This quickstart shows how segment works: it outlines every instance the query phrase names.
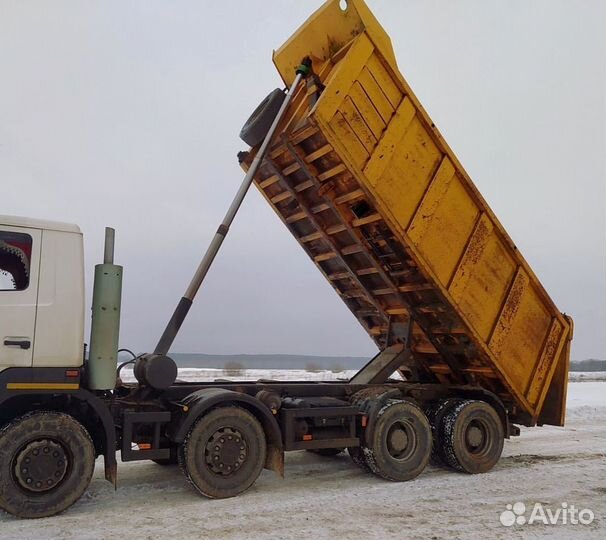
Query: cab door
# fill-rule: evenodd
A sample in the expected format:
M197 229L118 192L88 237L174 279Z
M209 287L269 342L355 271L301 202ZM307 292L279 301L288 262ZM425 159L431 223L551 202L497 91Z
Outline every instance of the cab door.
M32 365L36 314L42 231L38 229L0 225L0 371L9 367L28 367Z

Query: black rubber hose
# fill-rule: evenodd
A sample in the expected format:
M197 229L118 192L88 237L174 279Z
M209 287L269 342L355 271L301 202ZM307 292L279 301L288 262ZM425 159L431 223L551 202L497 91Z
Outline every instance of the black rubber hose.
M122 363L118 366L117 371L117 376L118 378L123 367L130 364L134 364L139 357L141 355L136 355L129 349L124 348L117 351L118 353L122 352L126 352L132 355L133 359Z

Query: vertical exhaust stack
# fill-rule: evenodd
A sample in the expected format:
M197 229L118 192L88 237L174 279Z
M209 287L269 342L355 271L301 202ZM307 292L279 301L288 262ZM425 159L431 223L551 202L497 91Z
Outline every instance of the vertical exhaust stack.
M89 360L87 368L89 388L96 390L107 390L114 389L116 381L117 355L119 340L122 279L123 267L114 264L114 247L115 229L107 227L105 233L104 262L95 266Z

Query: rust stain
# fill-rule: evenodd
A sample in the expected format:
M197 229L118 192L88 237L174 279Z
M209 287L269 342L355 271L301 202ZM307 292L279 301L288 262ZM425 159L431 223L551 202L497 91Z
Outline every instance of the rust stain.
M474 264L478 262L483 252L488 236L492 230L492 227L487 224L483 219L481 219L468 247L468 249L465 255L465 263ZM484 217L485 213L481 216Z
M476 226L471 236L466 249L452 277L448 288L455 300L459 298L468 285L469 279L472 274L472 268L480 261L493 230L493 225L489 217L483 212L479 218Z
M521 303L525 291L529 282L529 277L520 266L519 267L502 310L495 328L489 342L489 346L494 354L498 354L510 330Z
M413 241L418 244L427 231L432 220L439 206L446 194L454 177L455 171L451 161L447 156L443 156L434 176L431 181L417 208L409 226L408 233Z
M563 328L557 319L554 319L544 345L543 351L534 373L530 380L529 387L527 393L527 398L529 402L535 405L539 397L549 368L553 365L553 361L559 345Z

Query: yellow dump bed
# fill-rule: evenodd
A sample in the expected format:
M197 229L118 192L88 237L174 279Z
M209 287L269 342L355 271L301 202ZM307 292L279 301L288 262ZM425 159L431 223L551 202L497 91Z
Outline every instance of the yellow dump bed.
M286 84L291 84L302 58L310 55L316 76L300 86L255 182L259 190L380 348L406 340L406 322L412 317L414 363L400 370L407 378L449 384L477 384L496 393L507 405L513 420L530 426L537 423L563 424L572 322L557 309L399 72L388 36L361 0L350 0L343 11L338 0L327 1L274 55L274 62ZM243 166L252 158L253 148Z

